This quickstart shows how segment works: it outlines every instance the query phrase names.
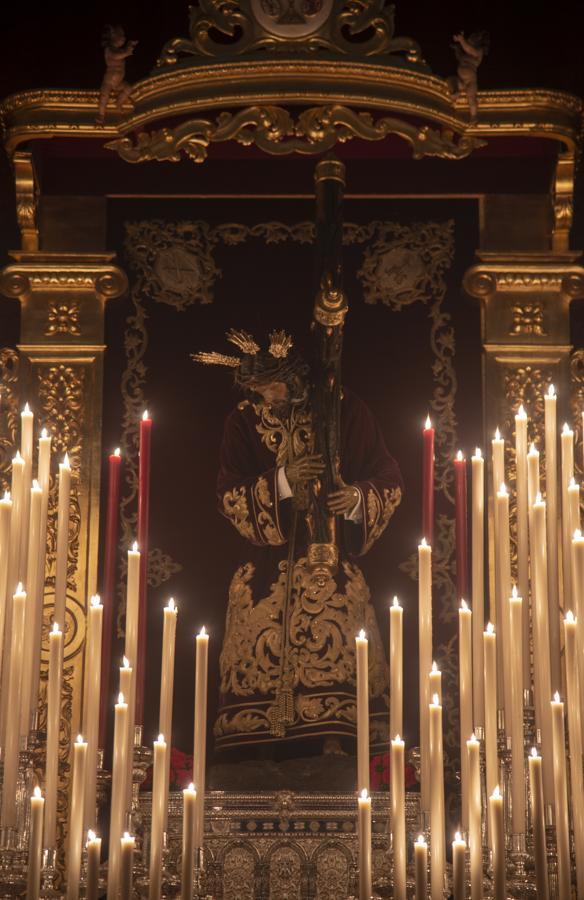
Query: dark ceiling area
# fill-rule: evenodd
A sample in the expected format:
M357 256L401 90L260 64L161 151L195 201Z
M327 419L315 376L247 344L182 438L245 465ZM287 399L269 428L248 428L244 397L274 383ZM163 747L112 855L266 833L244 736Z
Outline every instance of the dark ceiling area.
M584 96L584 68L581 62L581 33L577 26L579 5L574 0L548 5L533 3L528 7L506 1L438 4L429 0L397 1L395 14L396 34L416 39L433 74L446 77L456 69L451 36L458 31L489 30L491 49L479 72L479 87L485 89L543 88L563 90ZM32 88L98 89L103 71L101 32L106 23L123 23L129 37L139 40L135 54L128 62L128 80L137 81L151 73L164 42L174 37L188 35L188 3L169 0L162 2L129 0L109 1L78 6L78 11L64 13L61 8L45 4L10 5L3 11L0 44L1 97ZM5 261L7 251L17 240L9 165L4 155L0 162L0 254ZM67 161L40 173L44 191L60 193L62 178L73 180L78 191L87 180L88 161L81 158ZM502 177L499 192L529 192L529 159L523 168L519 159ZM584 245L584 194L578 177L573 247ZM460 194L473 181L472 168L479 163L473 160L455 164ZM183 190L197 192L205 165L189 172L183 163L172 176L176 182L180 172L192 185ZM407 190L419 163L405 160L403 168L394 172L397 182ZM436 169L438 193L442 165L425 159L427 174ZM137 175L129 166L127 187L130 191ZM101 183L92 183L85 191L101 193ZM382 159L373 162L372 174L383 169ZM370 147L367 152L383 156L383 149ZM80 156L92 155L90 148L79 148ZM112 184L108 192L120 192L119 184ZM539 179L547 177L546 170L538 167ZM235 159L248 152L235 148ZM395 190L389 178L387 191Z
M396 35L413 37L420 44L425 60L436 75L447 76L454 71L454 56L450 45L453 33L487 29L491 39L490 53L480 68L480 86L487 89L500 89L516 87L548 87L583 94L584 70L581 57L582 34L578 26L581 3L571 0L545 5L541 2L522 4L501 1L465 3L458 0L444 4L431 0L398 0L395 13ZM97 4L79 4L77 12L63 12L61 7L49 4L6 4L2 14L0 37L0 64L2 71L2 95L37 87L73 87L89 89L99 87L102 69L101 32L107 23L120 23L139 44L128 68L130 79L140 79L150 72L165 41L188 33L188 3L176 1L120 0L116 3L108 1Z

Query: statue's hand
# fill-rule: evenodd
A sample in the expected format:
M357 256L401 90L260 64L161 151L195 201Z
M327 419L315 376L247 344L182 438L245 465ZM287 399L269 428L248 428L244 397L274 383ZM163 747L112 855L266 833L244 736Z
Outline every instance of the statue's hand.
M325 467L321 454L314 454L305 456L285 465L285 474L287 479L291 486L300 482L304 482L315 479L321 474Z
M454 35L453 36L453 40L458 43L461 43L464 39L464 34L462 33L458 33Z
M357 487L341 483L338 489L328 494L327 501L327 506L330 512L339 515L344 515L352 511L360 499L360 493Z

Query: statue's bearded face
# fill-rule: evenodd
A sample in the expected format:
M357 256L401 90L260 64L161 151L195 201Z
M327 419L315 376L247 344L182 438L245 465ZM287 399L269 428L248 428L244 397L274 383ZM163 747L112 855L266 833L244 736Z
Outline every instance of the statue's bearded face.
M264 404L269 407L276 407L286 402L289 398L290 394L288 386L286 383L279 381L272 381L274 382L253 383L249 385L249 389L261 397Z

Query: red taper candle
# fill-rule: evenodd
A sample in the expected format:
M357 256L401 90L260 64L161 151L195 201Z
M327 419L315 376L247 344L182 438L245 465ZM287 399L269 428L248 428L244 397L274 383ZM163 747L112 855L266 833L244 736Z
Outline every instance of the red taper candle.
M455 484L455 528L456 550L456 570L457 600L468 596L468 555L467 544L468 540L467 525L467 462L459 450L454 462Z
M107 718L110 705L109 690L109 680L113 634L113 612L115 591L119 512L121 457L120 450L118 447L109 457L108 468L108 492L103 579L101 595L103 607L103 624L101 677L99 736L99 747L104 749L107 737Z
M136 702L135 725L143 725L145 679L146 638L147 626L147 571L148 549L149 515L150 464L152 420L146 410L140 423L139 478L138 509L138 542L141 554L140 561L138 650L136 678Z
M422 534L425 538L428 544L433 545L434 511L434 447L435 431L431 424L430 418L428 414L423 432L423 484L422 488L423 492L422 503Z

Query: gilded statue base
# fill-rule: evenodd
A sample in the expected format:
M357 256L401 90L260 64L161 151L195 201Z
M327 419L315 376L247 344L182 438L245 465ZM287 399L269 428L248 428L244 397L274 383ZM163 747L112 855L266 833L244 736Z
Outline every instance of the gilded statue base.
M348 900L358 895L357 869L358 857L356 793L297 793L290 791L246 793L210 791L206 796L204 868L200 895L229 900L282 900ZM372 838L374 896L379 897L391 896L389 820L389 793L372 794L373 827ZM166 871L179 871L182 834L182 792L171 792L169 802ZM419 794L409 792L406 796L406 833L414 833L419 826ZM151 793L142 792L140 801L145 819L150 817Z

